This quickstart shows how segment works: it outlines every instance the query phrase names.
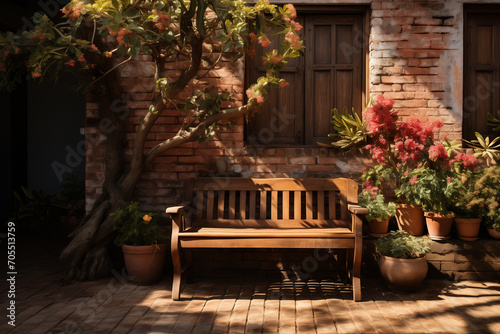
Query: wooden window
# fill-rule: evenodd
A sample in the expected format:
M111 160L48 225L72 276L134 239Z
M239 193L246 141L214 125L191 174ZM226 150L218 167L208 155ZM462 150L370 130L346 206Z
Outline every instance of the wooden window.
M496 136L492 129L487 124L487 113L495 113L500 107L500 6L465 6L466 22L464 36L464 102L463 137L467 139L475 139L474 132L479 131L482 135Z
M328 135L333 130L330 122L333 108L353 107L360 112L363 106L365 84L363 80L366 49L364 22L364 14L358 13L321 15L316 13L299 15L296 20L304 26L299 33L306 47L305 56L291 60L281 71L280 77L286 80L290 85L284 88L272 90L267 104L249 120L247 127L247 142L251 145L315 145L318 141L329 142ZM274 39L270 48L256 50L256 58L247 59L247 78L251 84L260 76L264 75L265 69L261 64L261 56L281 41Z

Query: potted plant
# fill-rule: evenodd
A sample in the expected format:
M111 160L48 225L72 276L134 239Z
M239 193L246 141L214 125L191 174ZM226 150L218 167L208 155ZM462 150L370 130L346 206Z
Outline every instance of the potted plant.
M377 239L376 243L376 247L379 257L379 269L384 280L390 289L397 291L408 292L418 289L427 275L428 265L424 255L430 251L430 239L426 237L416 237L411 235L405 231L397 230L399 231L391 231L390 235Z
M153 213L145 213L140 211L137 202L131 202L127 207L117 210L112 213L114 223L118 233L115 239L115 244L121 247L124 254L125 265L128 273L131 277L131 281L141 284L150 284L159 281L162 273L167 249L166 236L159 232L157 224L157 215Z
M370 169L361 176L362 183L362 191L358 196L358 201L359 205L369 210L365 217L367 219L371 237L378 237L387 233L389 221L390 217L394 216L396 211L396 205L392 202L386 202L385 197L382 192L382 182L389 179L391 176L391 170L383 167L381 164Z
M500 239L500 166L496 165L483 169L479 172L474 180L473 188L471 188L470 201L469 206L479 206L480 214L484 221L490 235L494 238Z
M453 205L452 210L455 214L454 221L456 228L458 238L465 241L473 241L478 239L479 232L482 219L482 213L481 213L484 202L480 202L476 201L475 186L481 173L476 173L470 172L462 177L462 181L464 184L464 189L458 192Z
M462 182L452 170L441 170L428 167L420 167L410 171L406 180L402 184L399 193L404 195L409 202L422 206L426 219L426 223L430 238L434 240L445 240L449 238L454 215L449 209L458 194L459 190L463 188Z

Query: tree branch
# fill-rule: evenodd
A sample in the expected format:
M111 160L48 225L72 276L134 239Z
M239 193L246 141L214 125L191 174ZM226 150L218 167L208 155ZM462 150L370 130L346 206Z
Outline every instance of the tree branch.
M232 119L240 117L258 108L258 104L248 104L243 106L234 108L226 109L218 113L207 118L192 128L184 130L181 129L175 136L157 145L148 152L145 157L145 164L149 164L157 156L163 152L171 148L177 147L182 144L196 140L205 133L206 128L210 125L224 119Z
M137 129L134 145L131 167L132 171L142 168L143 164L144 151L144 145L148 134L158 118L166 107L161 92L156 92L153 101L153 106L156 113L148 112L141 121ZM201 64L203 39L192 38L191 43L192 49L191 64L188 68L184 70L179 78L170 85L169 97L173 98L181 92L196 74L197 74Z

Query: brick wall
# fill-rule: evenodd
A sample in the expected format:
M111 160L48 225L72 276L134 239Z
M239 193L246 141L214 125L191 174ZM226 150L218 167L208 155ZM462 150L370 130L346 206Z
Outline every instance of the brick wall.
M404 117L417 114L421 119L438 118L445 124L440 133L451 139L461 139L462 118L463 8L461 1L371 1L370 36L364 40L369 43L368 80L369 96L382 94L395 100L395 109ZM244 142L244 122L241 118L231 131L221 133L215 140L208 143L191 143L172 150L157 158L146 170L136 189L135 199L143 203L145 209L163 210L166 205L177 203L181 195L182 181L202 175L214 173L238 173L247 177L329 177L342 176L355 177L361 173L363 166L370 161L361 156L343 155L332 150L312 147L272 148L256 148ZM133 141L135 128L141 117L148 110L153 84L153 70L150 57L140 56L137 60L127 64L121 71L126 106L116 105L116 112L127 117L131 124L128 135L129 143ZM97 106L89 96L87 107L87 201L88 210L99 193L103 178L104 169L102 143L110 126L104 121L96 122ZM203 78L201 85L215 85L234 92L239 105L243 102L244 82L244 60L233 63L227 59L222 61L221 65ZM182 118L178 111L171 108L161 117L148 138L147 147L152 147L175 133ZM174 79L188 63L182 61L165 65L170 76ZM366 4L366 1L316 1L315 4ZM192 92L188 90L180 99L187 97ZM272 130L266 132L266 136L272 136Z

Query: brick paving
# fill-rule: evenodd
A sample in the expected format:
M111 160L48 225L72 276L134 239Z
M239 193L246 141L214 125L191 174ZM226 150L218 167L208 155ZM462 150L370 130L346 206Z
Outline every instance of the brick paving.
M0 333L500 333L500 282L475 282L467 281L455 283L443 280L427 280L418 292L407 294L392 293L379 279L364 279L363 284L363 301L356 303L352 301L351 287L338 280L326 280L302 282L276 281L271 279L218 277L195 280L192 284L184 285L181 301L172 302L170 298L171 281L167 278L154 286L139 286L127 283L117 271L110 277L91 282L60 283L61 268L57 261L58 249L48 246L44 252L39 252L18 260L18 274L16 282L16 327L8 326L5 314L7 289L3 283L0 289L2 316L0 320Z

